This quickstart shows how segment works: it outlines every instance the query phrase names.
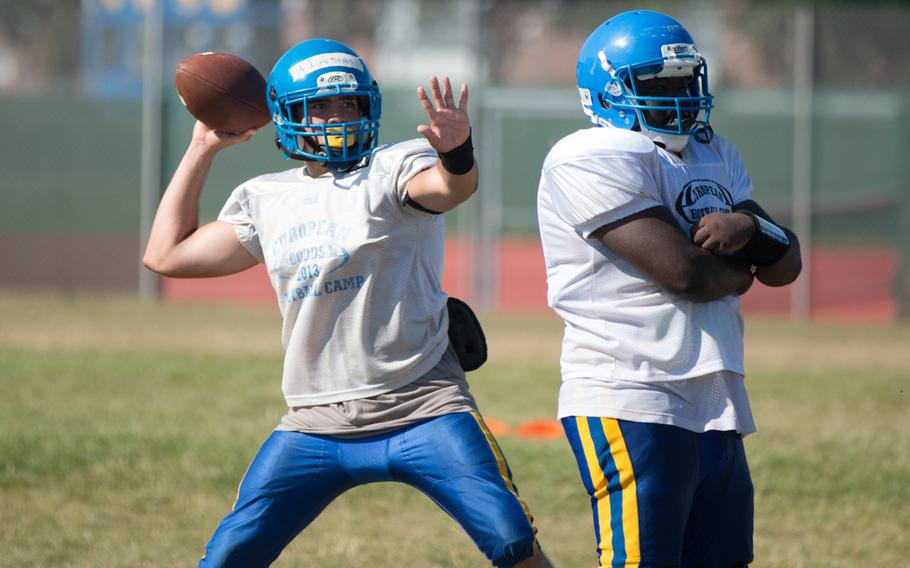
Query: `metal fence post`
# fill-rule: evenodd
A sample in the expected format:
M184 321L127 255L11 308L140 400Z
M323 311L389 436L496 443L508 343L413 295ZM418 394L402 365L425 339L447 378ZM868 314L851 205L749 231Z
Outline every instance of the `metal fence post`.
M797 5L794 9L794 101L793 192L792 196L793 228L801 243L803 268L800 278L794 283L791 293L791 316L797 319L806 320L811 317L812 235L812 190L814 161L813 157L814 39L815 13L812 5Z
M141 141L141 160L139 257L140 259L147 244L152 221L160 198L162 175L162 143L163 98L162 94L164 49L163 39L165 0L157 0L147 4L144 19L144 33ZM138 266L139 274L139 295L141 299L149 300L158 298L160 293L160 281L157 275L148 270L140 262Z
M500 307L498 301L499 269L499 250L502 243L502 169L503 147L502 133L504 119L502 109L486 106L483 113L484 121L480 139L484 149L484 163L480 170L482 189L480 196L479 226L475 241L475 264L478 268L474 281L478 304L485 309L496 309Z
M901 178L902 182L897 189L898 209L897 250L898 256L894 280L895 318L900 321L910 320L910 180L910 165L906 159L901 162ZM910 99L905 94L903 102L901 122L904 126L900 140L903 151L910 149L910 138L907 134L907 128L910 128Z

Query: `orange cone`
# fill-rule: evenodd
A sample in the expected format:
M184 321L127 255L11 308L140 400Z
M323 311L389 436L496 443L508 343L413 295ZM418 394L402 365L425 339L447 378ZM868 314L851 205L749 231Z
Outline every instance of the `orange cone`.
M484 421L492 434L497 437L508 434L509 433L509 429L508 425L504 422L500 420L489 418L484 418Z
M554 420L541 420L537 421L530 421L520 424L516 431L516 435L523 438L540 439L554 439L562 437L563 431L561 424Z

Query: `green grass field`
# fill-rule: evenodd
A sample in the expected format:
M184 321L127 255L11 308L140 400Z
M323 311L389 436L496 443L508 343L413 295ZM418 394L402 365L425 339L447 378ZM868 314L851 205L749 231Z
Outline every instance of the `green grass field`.
M228 511L248 461L285 411L280 391L280 349L277 311L269 307L143 304L126 299L0 295L0 567L169 567L194 565L219 518ZM756 489L756 567L904 567L910 552L910 328L808 325L752 320L747 323L747 369L759 432L746 440ZM275 566L337 567L360 566L469 567L487 564L457 525L417 491L391 483L356 488L339 499L287 549ZM560 323L550 316L496 316L482 315L491 349L491 362L468 377L484 415L510 423L555 417ZM535 515L542 544L558 567L593 567L593 540L589 510L568 445L562 440L540 441L505 435L500 438L520 490Z

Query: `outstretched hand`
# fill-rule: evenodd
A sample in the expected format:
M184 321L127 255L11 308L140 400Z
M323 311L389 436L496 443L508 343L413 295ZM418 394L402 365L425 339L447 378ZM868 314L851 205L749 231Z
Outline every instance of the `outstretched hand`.
M423 87L418 87L417 92L420 101L429 120L429 125L422 124L417 127L417 132L426 137L430 144L436 151L441 153L451 151L465 142L470 135L471 129L467 110L468 88L465 84L461 84L460 99L456 107L449 77L443 77L443 87L441 91L437 76L431 76L430 80L432 96L432 101Z

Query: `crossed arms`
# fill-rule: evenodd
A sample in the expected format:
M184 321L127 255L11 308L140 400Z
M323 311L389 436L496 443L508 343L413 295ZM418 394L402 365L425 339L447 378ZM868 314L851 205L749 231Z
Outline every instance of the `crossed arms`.
M672 214L667 208L660 206L647 209L602 227L591 234L591 238L599 240L638 269L661 288L690 301L703 302L718 299L733 293L743 294L751 287L754 277L767 286L783 286L795 280L801 269L800 247L796 236L789 229L783 229L792 243L786 253L774 263L757 267L753 276L751 262L739 255L729 254L743 249L753 236L753 220L743 213L713 213L702 218L696 226L691 240L680 230ZM771 219L758 204L750 200L737 205L735 210L748 210L767 219Z

